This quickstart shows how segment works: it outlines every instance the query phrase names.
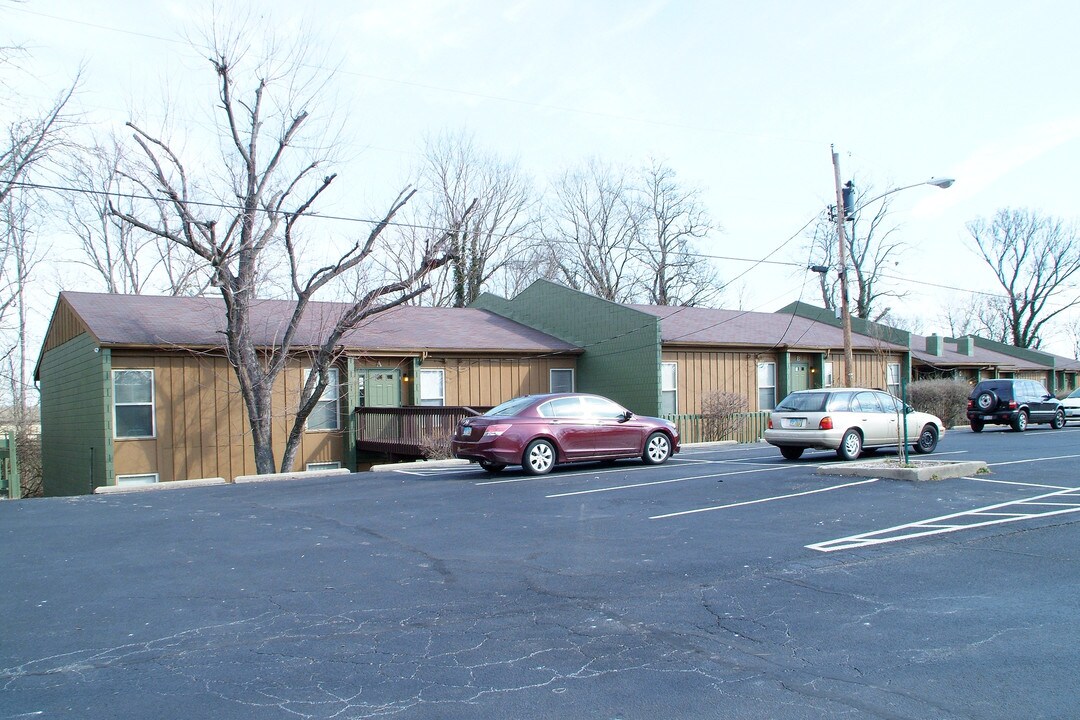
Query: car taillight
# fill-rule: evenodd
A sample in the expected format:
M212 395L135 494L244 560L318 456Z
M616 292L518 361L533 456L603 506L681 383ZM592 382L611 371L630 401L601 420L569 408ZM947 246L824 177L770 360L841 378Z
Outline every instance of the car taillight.
M974 408L974 401L970 399L969 399L967 403L967 407L970 409Z
M1018 407L1018 403L1015 401L1010 401L1009 404L1009 408L1010 410L1014 410Z
M833 429L833 422L831 417L827 416L823 417L819 423L819 429L824 430L829 430Z
M773 421L771 415L768 420L767 428L769 429L773 429Z
M491 425L486 428L485 433L483 437L496 437L501 435L512 427L510 424L494 424L496 425Z

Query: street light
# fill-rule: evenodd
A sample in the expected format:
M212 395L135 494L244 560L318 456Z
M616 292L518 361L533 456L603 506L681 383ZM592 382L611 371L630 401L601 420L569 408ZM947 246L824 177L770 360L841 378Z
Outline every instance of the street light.
M846 254L846 209L844 201L844 190L841 184L838 152L831 146L836 195L836 217L838 233L838 251L840 271L841 311L844 347L845 379L845 387L853 387L853 365L852 334L847 279ZM852 216L868 205L894 193L925 185L929 185L944 189L950 187L955 181L951 178L932 178L925 181L891 189L863 203L850 211Z

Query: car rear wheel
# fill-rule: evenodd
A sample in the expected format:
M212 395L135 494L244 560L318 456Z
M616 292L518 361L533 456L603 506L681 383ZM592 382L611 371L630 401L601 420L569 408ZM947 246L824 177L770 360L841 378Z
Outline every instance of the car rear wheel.
M990 390L986 390L979 393L975 399L975 405L982 411L989 411L996 407L998 402L998 398L994 392Z
M1055 414L1053 419L1051 422L1051 428L1056 429L1054 430L1060 429L1065 426L1066 422L1065 415L1063 410L1059 409Z
M647 439L642 456L644 463L652 465L661 464L667 460L671 453L671 444L669 438L662 432L654 432Z
M506 465L505 463L492 462L483 460L479 461L479 467L487 472L492 473L498 473L505 469Z
M1026 411L1020 410L1015 419L1011 424L1012 429L1016 432L1023 432L1026 430L1028 423L1028 416Z
M526 448L523 457L522 466L525 473L529 475L542 475L550 472L554 465L556 456L554 447L549 441L542 439L532 441Z
M804 452L805 449L801 447L788 447L787 446L779 448L783 457L789 460L795 460L800 458Z
M939 438L937 429L932 425L926 425L922 430L917 441L914 446L915 452L925 454L933 452L936 448Z
M844 435L840 445L836 451L837 455L841 458L849 461L857 459L860 455L862 451L862 437L858 430L854 429L849 429Z
M970 423L971 430L976 433L981 433L984 428L984 423L981 421L972 420Z

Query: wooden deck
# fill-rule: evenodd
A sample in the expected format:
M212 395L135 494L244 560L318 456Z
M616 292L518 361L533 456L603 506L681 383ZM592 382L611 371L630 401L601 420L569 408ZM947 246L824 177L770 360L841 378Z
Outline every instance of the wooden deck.
M380 453L403 457L425 457L424 449L443 443L448 443L459 422L466 417L482 414L487 408L476 408L461 406L409 406L405 407L382 407L358 408L354 411L357 417L356 446L357 452Z

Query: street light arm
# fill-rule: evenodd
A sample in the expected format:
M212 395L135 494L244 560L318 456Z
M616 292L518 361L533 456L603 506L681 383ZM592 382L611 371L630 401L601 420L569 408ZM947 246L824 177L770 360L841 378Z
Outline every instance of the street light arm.
M869 205L883 198L895 193L925 185L929 185L943 189L947 189L953 185L955 180L951 178L933 178L924 181L891 189L872 198L863 202L856 208L847 214L849 218L853 216Z

